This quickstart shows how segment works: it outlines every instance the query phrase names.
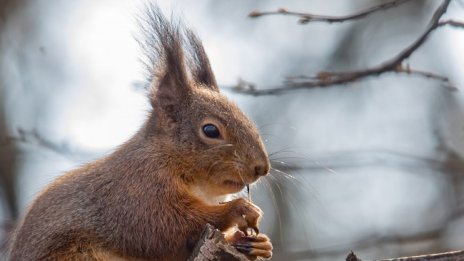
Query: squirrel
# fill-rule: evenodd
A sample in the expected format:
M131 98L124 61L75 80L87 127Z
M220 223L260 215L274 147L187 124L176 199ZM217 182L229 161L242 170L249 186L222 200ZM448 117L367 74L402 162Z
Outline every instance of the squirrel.
M152 108L143 126L126 142L106 157L71 171L58 178L42 191L30 205L15 232L9 254L10 261L28 260L187 260L207 223L224 232L227 241L252 260L259 258L270 258L272 254L272 244L267 236L259 233L258 227L262 212L258 207L245 198L238 198L225 202L227 196L240 191L269 172L270 162L257 128L236 105L220 93L207 56L200 40L192 31L167 19L155 5L147 6L147 14L140 24L146 36L141 46L148 52L147 58L149 71L148 84L148 97ZM247 235L250 229L256 230L256 236Z

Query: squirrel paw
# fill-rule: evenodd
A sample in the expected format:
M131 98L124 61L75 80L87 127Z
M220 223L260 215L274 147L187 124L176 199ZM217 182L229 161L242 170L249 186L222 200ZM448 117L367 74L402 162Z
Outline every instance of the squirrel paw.
M262 212L260 208L249 201L243 198L239 198L232 201L233 206L231 210L232 212L229 217L232 218L231 223L237 225L238 229L248 236L248 229L252 229L257 236L259 233L258 225Z
M273 247L272 244L267 236L263 234L259 234L255 236L249 236L241 231L237 231L226 240L232 245L239 251L247 255L250 260L263 259L270 259L272 256L272 251Z

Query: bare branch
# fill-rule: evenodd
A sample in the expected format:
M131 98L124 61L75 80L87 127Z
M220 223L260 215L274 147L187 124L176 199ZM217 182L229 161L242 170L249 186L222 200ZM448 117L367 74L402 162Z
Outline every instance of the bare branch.
M354 249L357 251L369 249L374 246L392 244L420 243L434 240L438 240L443 232L443 228L441 226L433 230L416 233L412 235L391 235L387 236L375 235L375 234L344 247L329 248L321 249L322 250L315 249L280 253L276 252L276 257L285 256L289 260L296 260L321 257L330 258L333 260L337 257L346 253L346 249Z
M448 25L454 27L460 28L464 28L464 21L458 21L454 20L450 19L452 20L444 20L446 21L439 22L439 26L443 26Z
M462 27L464 23L452 20L440 22L440 18L444 15L449 5L451 0L444 0L440 6L435 11L425 31L412 43L391 59L373 67L361 70L338 72L331 72L325 71L321 72L314 77L309 77L291 78L287 80L283 86L267 89L259 90L255 88L250 88L246 89L244 85L234 87L234 91L254 95L265 95L276 94L291 90L319 87L325 87L334 85L351 83L372 76L379 76L386 73L400 73L412 75L416 75L440 81L444 83L449 88L455 90L456 88L451 85L447 77L428 72L412 69L408 65L404 63L411 55L425 43L431 33L442 26L449 25L455 27ZM249 85L255 87L254 85Z
M289 11L285 8L281 8L276 11L268 11L266 12L254 11L249 14L249 17L256 18L264 16L275 15L284 15L295 16L299 17L298 23L302 24L306 24L310 22L325 22L330 23L343 22L363 18L371 14L376 12L386 10L398 6L412 0L393 0L361 11L350 15L338 16L333 16L319 15L307 13Z
M464 260L464 250L459 250L461 251L455 251L443 253L426 255L416 256L403 257L399 258L388 259L376 260L377 261L449 261ZM352 252L347 256L346 260L349 261L362 261Z
M432 230L416 233L412 235L388 235L390 236L373 235L362 240L353 243L346 247L328 248L322 249L320 250L316 249L286 252L276 252L276 257L284 257L288 260L297 260L323 257L326 258L330 258L333 260L338 260L335 258L346 253L346 249L354 249L357 251L369 249L374 246L392 244L398 244L421 243L439 240L445 227L449 224L445 223L440 226ZM410 259L387 259L390 261L404 261ZM437 260L443 261L450 260L464 260L464 259L434 259ZM452 215L451 219L453 219L459 215ZM377 261L387 261L387 260L374 260ZM426 260L435 260L433 259L423 259ZM353 261L357 259L349 259Z
M427 78L433 79L438 81L442 81L444 84L448 84L444 86L446 86L449 87L454 90L456 89L456 88L450 85L449 79L445 76L440 75L430 72L415 69L411 69L409 66L403 67L405 66L402 66L398 68L397 69L395 72L400 73L404 73L412 75L416 75L421 76Z
M94 157L101 154L101 152L95 151L96 152L83 150L74 147L70 144L66 142L58 143L54 141L49 140L44 137L35 129L30 131L25 130L21 128L17 128L17 135L13 136L8 136L0 140L0 146L5 146L10 145L14 143L22 143L33 144L46 149L54 152L61 155L71 158L81 158L85 159Z

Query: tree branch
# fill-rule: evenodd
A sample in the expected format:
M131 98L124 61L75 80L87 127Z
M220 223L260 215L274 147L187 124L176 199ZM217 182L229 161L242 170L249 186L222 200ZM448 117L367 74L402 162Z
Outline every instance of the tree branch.
M207 224L190 257L187 261L248 261L248 258L226 242L222 233L222 232Z
M452 20L447 20L440 22L439 21L439 26L443 26L448 25L452 27L460 28L464 28L464 21L460 21L454 20L450 19Z
M0 146L7 146L17 142L22 143L33 144L46 149L54 152L61 155L71 158L93 158L98 155L102 154L102 152L96 151L88 151L79 149L74 147L70 144L66 142L58 143L54 141L47 139L41 135L38 131L34 129L30 131L25 130L21 128L17 128L17 136L7 136L0 140Z
M443 253L417 256L413 256L397 258L389 259L375 260L378 261L453 261L464 260L464 250L459 250L461 251L455 251ZM362 261L352 252L347 256L346 261Z
M232 89L237 92L254 95L264 95L277 94L291 90L303 89L304 88L325 87L334 85L351 83L372 76L379 76L386 73L399 73L411 75L416 75L440 81L447 87L453 90L457 89L449 83L451 82L447 77L432 73L415 69L411 69L405 62L411 55L425 43L431 33L438 28L448 25L453 27L464 28L464 22L452 20L448 20L440 22L440 18L445 14L451 0L444 0L441 4L435 11L425 31L412 43L391 59L373 67L361 70L334 72L322 71L314 77L301 76L297 77L291 77L287 79L283 86L267 89L258 90L255 85L242 80L237 86L233 86Z
M312 258L318 258L322 257L326 258L330 258L333 260L337 260L336 258L346 253L346 249L366 250L374 246L384 245L389 244L398 244L417 243L426 242L432 240L438 240L443 232L443 227L441 226L437 228L429 231L420 232L412 235L390 235L386 236L378 235L373 235L371 236L353 243L348 246L341 248L343 247L320 249L322 250L315 249L281 253L280 254L276 252L276 256L285 257L289 260L296 260Z
M306 24L310 22L325 22L329 23L342 22L363 18L371 14L376 12L386 10L397 6L412 0L393 0L361 11L350 15L338 16L333 16L319 15L307 13L289 11L284 8L281 8L276 11L268 11L266 12L254 11L249 14L249 17L256 18L264 16L275 15L284 15L295 16L299 17L298 23L302 24Z

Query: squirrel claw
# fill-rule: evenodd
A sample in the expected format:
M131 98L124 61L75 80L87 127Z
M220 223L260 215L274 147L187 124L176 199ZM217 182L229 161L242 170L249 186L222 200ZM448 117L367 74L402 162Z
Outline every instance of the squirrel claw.
M252 260L254 260L259 257L260 258L268 259L272 257L272 248L273 250L272 244L269 239L266 235L262 234L255 236L245 236L240 232L236 232L231 243L237 250L245 254Z
M243 253L248 254L251 252L252 248L252 246L250 245L235 245L234 247L239 251Z
M259 235L259 228L255 226L251 227L247 227L245 232L244 230L246 236L248 237L252 236L251 237Z
M253 231L254 231L256 236L259 235L259 228L257 227L252 227Z

